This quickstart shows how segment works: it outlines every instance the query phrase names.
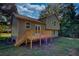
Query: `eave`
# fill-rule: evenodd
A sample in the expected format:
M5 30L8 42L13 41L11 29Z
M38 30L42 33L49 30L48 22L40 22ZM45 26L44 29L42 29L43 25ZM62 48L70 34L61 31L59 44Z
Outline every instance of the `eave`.
M18 19L18 20L26 22L29 22L33 24L45 25L47 24L38 20L27 17L16 14L13 15Z

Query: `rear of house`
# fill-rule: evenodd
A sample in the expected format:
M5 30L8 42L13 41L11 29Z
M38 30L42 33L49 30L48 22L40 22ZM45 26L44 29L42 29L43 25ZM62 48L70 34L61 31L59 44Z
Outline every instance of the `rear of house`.
M22 38L24 36L26 37L25 39L27 38L27 36L30 36L30 41L32 39L29 33L31 33L32 34L32 37L38 34L41 32L42 33L40 37L35 39L36 40L36 39L40 39L42 35L42 38L45 38L46 39L46 36L45 35L47 34L53 38L55 37L58 37L58 32L60 27L59 25L59 22L57 19L53 14L51 17L48 17L49 18L43 19L43 21L33 20L34 19L28 18L28 17L24 17L25 16L15 15L16 18L14 18L14 20L13 20L13 26L12 26L12 36L13 36L13 38L15 38L16 42L19 42L19 40L22 40L22 41L20 41L20 42L22 42L24 38ZM43 33L47 32L47 31L50 32L50 34L46 33L46 34ZM19 37L19 39L16 38ZM40 31L39 33L38 31ZM30 30L32 30L30 31ZM31 32L31 31L33 31ZM20 44L18 43L18 44ZM29 31L28 30L29 30ZM49 37L48 37L49 38ZM17 45L17 44L16 44Z
M25 16L20 15L18 14L14 14L14 17L12 25L12 38L16 41L15 46L18 46L22 44L23 43L28 41L29 38L31 45L32 48L32 41L34 41L38 39L39 41L40 39L40 46L41 44L41 39L45 39L47 41L48 38L51 38L58 37L58 32L60 28L59 21L55 14L49 15L47 18L43 19L36 19Z

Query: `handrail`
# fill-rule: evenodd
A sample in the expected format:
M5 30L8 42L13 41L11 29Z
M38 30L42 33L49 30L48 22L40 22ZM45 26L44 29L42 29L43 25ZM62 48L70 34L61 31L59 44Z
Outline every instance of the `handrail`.
M36 31L37 30L26 30L22 33L24 34L21 34L21 35L17 37L15 46L18 46L23 43L26 39L31 39L29 40L36 39L34 40L38 39L43 38L51 37L51 31L49 30L40 30L42 31L38 30L37 34Z

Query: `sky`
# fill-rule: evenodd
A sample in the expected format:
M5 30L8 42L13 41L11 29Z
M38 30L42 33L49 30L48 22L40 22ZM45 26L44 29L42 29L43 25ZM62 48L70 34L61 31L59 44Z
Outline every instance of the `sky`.
M46 10L44 9L48 6L47 5L46 3L24 3L26 4L22 3L24 4L20 3L22 4L16 4L18 12L20 15L30 17L35 19L39 19L41 11Z
M79 14L79 3L74 3L76 9L77 7L78 9L76 10L76 14Z

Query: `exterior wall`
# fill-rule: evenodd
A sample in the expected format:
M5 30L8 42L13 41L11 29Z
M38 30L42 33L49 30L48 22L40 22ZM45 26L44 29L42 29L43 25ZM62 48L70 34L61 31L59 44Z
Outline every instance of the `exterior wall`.
M58 30L52 30L52 37L58 37Z
M41 28L42 29L44 30L45 29L45 25L42 25Z
M52 29L52 36L54 37L58 37L58 32L60 28L60 26L59 22L55 16L53 15L45 19L41 20L42 21L46 23L46 29ZM55 26L54 23L54 22L56 22Z
M31 24L31 29L35 29L35 24Z
M45 25L39 25L41 26L41 30L44 30L45 29ZM35 26L38 24L34 24L33 26L34 28L32 29L35 29Z
M17 21L19 22L18 25L19 29L18 27L18 34L20 35L24 32L25 28L25 23L22 21Z
M12 38L15 39L18 35L18 29L19 31L18 25L18 21L14 16L12 23L13 21L12 26Z
M55 30L60 29L59 23L55 16L52 16L46 19L46 29L57 29ZM56 22L56 25L54 25L54 22Z
M18 26L19 24L18 29L18 34L20 35L26 30L27 30L26 26L26 22L22 21L17 21L19 22ZM30 23L30 27L31 25L30 29L35 30L35 26L38 24L34 24ZM41 29L45 29L45 26L44 25L40 25L41 27Z

